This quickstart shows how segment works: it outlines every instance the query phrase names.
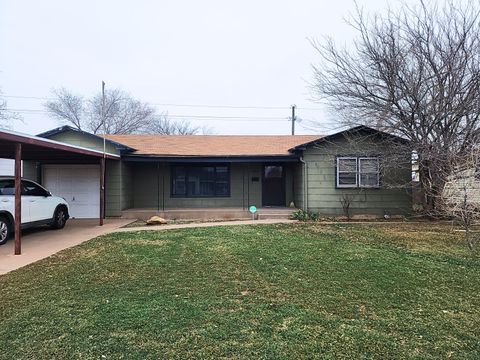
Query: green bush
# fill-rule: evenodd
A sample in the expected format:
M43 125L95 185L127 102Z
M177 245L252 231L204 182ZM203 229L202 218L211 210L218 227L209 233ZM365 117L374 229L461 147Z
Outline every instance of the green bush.
M293 220L306 221L318 221L319 219L319 214L314 212L302 210L303 209L299 209L292 213L292 218Z

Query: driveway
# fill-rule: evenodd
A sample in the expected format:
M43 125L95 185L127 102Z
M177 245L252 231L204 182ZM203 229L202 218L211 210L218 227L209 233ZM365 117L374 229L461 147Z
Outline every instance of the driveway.
M98 219L70 219L64 229L60 230L51 230L47 228L42 228L26 230L22 232L22 255L13 255L14 251L14 243L13 239L9 240L5 245L0 246L0 275L4 274L54 254L64 249L74 246L98 236L108 233L133 221L126 219L106 219L102 227L98 226Z

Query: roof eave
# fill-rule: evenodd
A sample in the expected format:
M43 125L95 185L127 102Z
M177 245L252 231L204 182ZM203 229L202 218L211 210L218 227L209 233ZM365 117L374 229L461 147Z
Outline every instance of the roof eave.
M194 155L186 156L163 156L147 154L130 154L122 156L122 160L134 162L136 161L141 162L186 162L184 163L193 162L293 162L298 161L298 156L290 154L282 155L234 155L236 156L229 155L207 156Z
M47 131L36 135L37 137L48 138L52 136L70 131L76 132L81 134L99 139L103 141L104 138L95 134L90 133L73 127L68 125L65 125L60 127L53 129ZM106 137L105 141L115 146L117 150L122 151L132 152L137 150L121 143L111 140Z
M335 137L340 136L347 133L353 133L361 131L369 131L377 133L383 136L387 136L396 141L406 143L410 143L410 141L401 137L394 135L372 128L362 125L358 125L360 126L353 127L333 134L325 136L315 140L302 144L296 146L288 150L293 153L305 151L308 147L318 143L330 140Z
M4 129L0 130L0 140L5 140L5 141L22 143L37 146L58 150L61 150L85 155L97 157L101 157L103 156L110 159L120 159L120 155L108 153L104 153L100 151L87 148L80 146L65 143L33 135L26 134Z

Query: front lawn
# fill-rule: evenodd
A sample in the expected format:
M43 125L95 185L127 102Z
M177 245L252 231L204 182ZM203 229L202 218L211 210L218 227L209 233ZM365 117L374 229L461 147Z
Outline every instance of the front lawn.
M94 359L195 358L315 358L471 358L480 359L480 259L468 254L459 232L451 233L449 226L425 226L381 224L359 225L282 224L278 225L239 226L114 234L101 237L9 274L0 277L0 359L30 358L37 359L90 358Z

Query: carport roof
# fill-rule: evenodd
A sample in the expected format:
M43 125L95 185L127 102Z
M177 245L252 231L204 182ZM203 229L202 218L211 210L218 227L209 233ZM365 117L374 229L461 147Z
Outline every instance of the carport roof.
M105 155L103 152L74 145L70 145L64 143L35 136L8 130L0 130L0 158L15 158L15 144L18 143L22 144L22 160L33 160L74 161L91 160L101 158ZM120 159L120 155L106 153L105 157L109 159Z

